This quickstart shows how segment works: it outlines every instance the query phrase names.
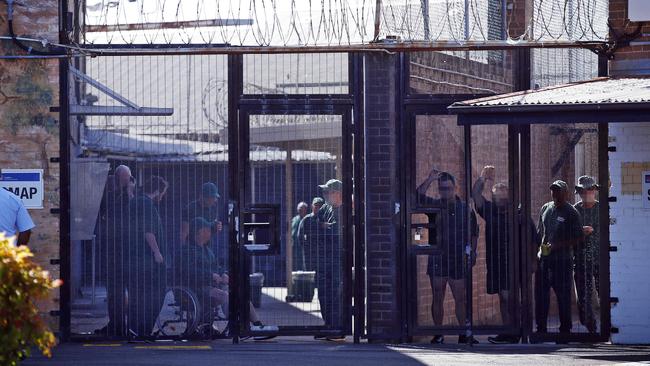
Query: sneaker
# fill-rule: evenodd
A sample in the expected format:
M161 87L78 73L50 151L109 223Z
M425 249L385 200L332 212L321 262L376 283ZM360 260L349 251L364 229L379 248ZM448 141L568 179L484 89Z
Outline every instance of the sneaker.
M257 336L253 337L253 340L256 341L263 341L272 339L276 338L276 336L272 336L268 335L270 336Z
M346 337L341 335L342 336L330 336L326 337L327 342L328 341L337 342L341 342L345 341Z
M443 344L444 342L444 336L442 335L435 335L430 342L432 344Z
M472 345L480 343L475 339L476 338L470 336L469 339L467 336L463 335L459 335L458 339L458 343L461 344L470 344Z
M515 336L503 335L498 335L495 337L488 337L488 342L492 344L512 344L519 343L519 337Z
M265 325L260 321L255 321L257 322L253 322L251 327L251 331L260 331L265 332L263 331L271 332L280 330L277 326L273 326ZM260 341L272 339L277 337L274 335L265 335L261 336L254 336L253 339L255 341Z

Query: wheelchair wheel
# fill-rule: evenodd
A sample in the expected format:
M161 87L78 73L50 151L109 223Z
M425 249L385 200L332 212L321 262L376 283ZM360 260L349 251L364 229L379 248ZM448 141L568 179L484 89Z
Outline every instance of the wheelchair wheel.
M158 318L157 325L159 335L170 337L188 337L194 334L198 325L201 312L200 304L196 295L192 290L182 287L172 287L168 293L165 303L165 307ZM171 302L169 299L169 292L171 292Z

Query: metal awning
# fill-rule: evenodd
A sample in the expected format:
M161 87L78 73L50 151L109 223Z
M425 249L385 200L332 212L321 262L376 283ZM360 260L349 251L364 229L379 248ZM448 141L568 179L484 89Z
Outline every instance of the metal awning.
M603 77L591 80L532 90L492 96L455 103L448 107L449 113L458 115L458 125L495 124L548 124L583 123L650 122L650 77L623 78Z

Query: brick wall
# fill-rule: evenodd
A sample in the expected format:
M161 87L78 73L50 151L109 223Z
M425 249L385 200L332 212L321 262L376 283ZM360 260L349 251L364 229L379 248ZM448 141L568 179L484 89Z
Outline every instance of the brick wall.
M650 164L650 125L645 123L621 124L610 124L610 146L616 146L616 151L609 154L609 164L611 184L610 196L617 197L617 201L610 203L610 216L612 221L610 227L610 242L619 250L610 253L611 296L618 297L619 303L612 305L611 316L612 326L619 328L619 333L612 334L612 341L616 343L650 343L650 308L648 304L650 268L647 264L650 259L650 251L648 245L650 234L650 210L643 209L642 192L625 190L630 183L627 178L630 166L635 167ZM640 182L641 176L640 171L635 180Z
M641 74L645 75L650 74L650 45L646 44L650 39L650 22L639 23L629 21L628 10L628 0L609 0L610 17L609 21L612 28L610 32L610 38L615 41L618 36L634 33L640 25L640 36L632 41L638 44L627 45L622 44L616 49L613 60L610 63L610 73L614 75L637 75Z
M367 332L369 337L392 338L399 337L399 322L396 262L398 255L398 241L393 221L398 185L395 178L396 150L395 111L395 56L373 53L365 56L365 91L366 185L366 223L367 273L368 319Z
M28 210L37 227L33 230L30 246L35 254L35 261L51 272L54 278L59 278L59 267L50 264L50 259L59 258L59 217L50 213L50 209L59 207L59 163L50 163L50 157L59 157L58 115L49 113L49 107L58 104L58 62L54 60L0 60L0 168L35 168L44 170L44 209ZM47 39L51 41L58 41L58 2L53 0L44 0L19 6L15 9L14 26L16 34ZM0 45L0 54L22 54L11 41L1 40ZM41 310L45 313L57 309L59 296L57 291L48 302L41 304ZM0 33L8 34L6 19L6 2L0 2ZM53 326L57 326L55 319L48 318Z

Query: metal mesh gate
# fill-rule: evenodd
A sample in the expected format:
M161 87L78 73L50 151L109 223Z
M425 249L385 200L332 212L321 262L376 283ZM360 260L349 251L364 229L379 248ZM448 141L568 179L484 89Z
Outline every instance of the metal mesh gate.
M347 54L302 54L231 56L197 55L78 58L70 65L72 133L70 137L71 203L71 333L79 337L122 338L199 338L253 334L345 334L350 332L351 266L352 250L351 217L347 211L351 205L351 105ZM288 102L278 99L297 94L313 95L308 101ZM316 243L328 243L330 250L319 252ZM324 205L329 215L318 214ZM237 110L248 111L238 118Z

